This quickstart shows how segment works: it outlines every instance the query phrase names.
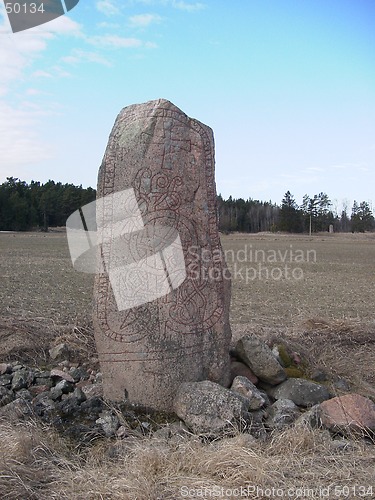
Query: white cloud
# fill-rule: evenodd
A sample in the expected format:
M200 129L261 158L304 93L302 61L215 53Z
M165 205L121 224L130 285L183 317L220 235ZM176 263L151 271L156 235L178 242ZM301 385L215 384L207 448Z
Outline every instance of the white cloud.
M70 19L66 15L52 21L45 26L39 26L29 30L15 34L11 32L6 18L3 19L3 23L0 27L1 42L0 47L0 65L1 69L0 78L0 87L4 89L8 87L13 81L21 79L25 69L32 66L33 62L46 50L48 42L58 35L83 36L80 25ZM42 70L35 72L33 76L51 76Z
M370 170L367 163L365 162L362 162L358 163L347 163L332 165L330 167L331 169L340 170L348 170L351 172L353 172L357 170L366 172Z
M50 145L46 144L38 130L42 118L55 113L51 105L41 107L30 101L25 100L25 97L36 96L39 92L36 83L38 79L67 76L62 68L56 67L45 69L40 64L38 69L33 70L33 65L41 56L47 48L49 42L58 36L66 36L83 37L80 25L65 15L46 24L13 35L4 10L0 10L0 35L1 39L0 50L0 104L0 155L1 159L0 176L4 178L17 168L17 175L27 175L28 166L45 161L53 157L53 151ZM34 80L33 87L24 90L24 95L20 97L19 83L23 83L27 80ZM17 83L17 92L12 92L13 83ZM7 103L3 100L7 96Z
M1 43L0 46L0 65L1 69L0 78L0 85L7 90L11 82L21 79L24 69L30 66L37 56L46 49L47 44L45 35L38 35L34 37L23 33L16 34L9 33L4 23L0 28Z
M71 73L70 73L60 66L56 65L51 68L52 69L54 73L53 77L54 76L58 78L68 78L72 77Z
M130 27L139 28L143 28L148 26L153 23L160 23L162 17L156 14L138 14L140 15L135 15L130 17L129 19L129 23Z
M33 72L31 76L35 78L52 78L52 74L43 70L37 70Z
M116 4L114 0L100 0L96 2L96 6L97 10L108 17L118 15L120 11Z
M165 7L171 6L171 7L189 12L193 12L205 9L207 5L201 2L189 2L182 0L133 0L133 3L141 4L146 5L159 5Z
M99 54L95 52L84 51L79 49L74 49L71 54L71 55L63 57L62 60L64 63L75 65L83 62L87 62L100 64L108 67L112 66L111 62L107 59Z
M120 25L116 23L106 22L101 22L97 24L98 29L99 28L108 29L119 29L120 27Z
M34 96L43 94L44 93L39 90L34 88L30 88L26 90L26 94L30 96Z
M192 12L202 10L206 7L205 4L199 2L189 3L186 2L182 0L172 0L171 5L175 8L189 12Z
M49 159L52 155L51 147L47 147L39 136L36 131L40 117L45 113L42 109L34 105L27 106L27 102L23 102L19 108L12 107L0 101L0 137L1 165L0 176L5 178L11 167L16 167L24 165L28 165Z
M156 46L149 42L144 42L137 38L128 38L122 37L115 35L108 35L96 36L87 38L88 43L99 47L110 48L137 48L142 47L153 48Z
M45 24L36 27L26 31L25 34L29 33L30 34L40 33L54 35L66 35L79 37L83 36L82 30L82 26L78 23L73 20L68 16L64 15L53 20Z

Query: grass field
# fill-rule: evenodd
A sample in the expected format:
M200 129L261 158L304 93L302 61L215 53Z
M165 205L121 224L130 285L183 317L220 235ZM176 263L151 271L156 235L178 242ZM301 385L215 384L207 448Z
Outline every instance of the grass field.
M375 498L375 446L355 439L340 448L327 432L300 427L273 434L267 441L254 440L242 434L212 443L204 443L195 438L164 440L149 437L119 442L98 442L82 454L51 429L42 427L37 422L19 423L0 422L0 497L6 499L151 499L202 498L202 492L225 490L249 486L252 492L248 498L275 498L270 489L275 488L285 493L295 491L286 498ZM231 322L234 338L251 331L267 339L276 336L292 344L308 359L312 367L323 367L334 377L341 377L348 381L352 390L375 399L375 234L353 235L333 235L235 234L221 237L233 276L232 289ZM1 360L18 359L37 363L54 338L78 331L90 332L90 323L93 277L73 271L64 232L46 234L36 233L15 234L0 233L0 326ZM359 486L367 486L366 496L360 494ZM227 492L215 498L231 498Z

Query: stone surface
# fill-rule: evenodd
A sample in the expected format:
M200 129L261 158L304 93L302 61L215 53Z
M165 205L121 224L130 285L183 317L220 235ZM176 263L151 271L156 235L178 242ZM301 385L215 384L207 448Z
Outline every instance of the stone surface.
M261 393L257 388L247 377L237 376L233 381L231 388L231 390L236 392L246 397L249 401L249 410L257 410L264 406L266 400Z
M231 382L233 381L235 377L240 376L242 376L248 378L252 383L256 385L258 382L258 378L252 371L249 367L240 361L234 360L232 359L230 363L231 377Z
M60 398L63 394L68 394L68 393L73 391L74 389L74 385L70 382L64 379L61 379L50 391L50 395L51 399L55 401L56 400Z
M3 386L0 386L0 406L4 406L8 404L14 400L14 395L13 391L10 390Z
M87 400L87 397L81 388L77 387L74 389L73 396L78 402L80 404Z
M354 393L333 398L320 404L319 409L319 416L322 424L330 430L342 432L355 431L367 431L365 430L375 431L375 405L371 400L360 395Z
M0 408L0 417L5 417L12 421L22 419L31 416L33 412L31 404L26 400L22 398L19 398Z
M84 368L80 367L74 367L69 370L69 374L71 375L75 382L82 380L88 380L89 378L89 373Z
M315 381L316 382L323 382L328 380L328 376L325 370L319 369L315 369L317 370L314 370L311 376L311 380Z
M11 371L11 366L6 363L0 363L0 375L2 375Z
M83 386L82 389L83 392L87 398L96 396L101 397L103 397L103 385L99 383L95 384L91 384Z
M337 379L333 381L333 387L339 391L350 392L350 383L346 380L344 378L338 377Z
M259 338L253 335L246 335L237 342L235 349L236 354L252 371L260 380L269 384L274 385L281 383L286 379L286 374L284 369L277 360L269 347Z
M269 428L274 429L280 429L285 427L293 423L297 418L300 414L299 408L297 406L292 400L288 399L280 399L268 408L268 412L269 416L266 420L266 424Z
M110 412L111 411L104 411L100 413L99 417L100 418L96 420L96 423L100 425L102 428L106 437L111 437L115 435L119 427L120 426L118 417Z
M100 263L95 282L94 303L94 318L95 336L103 380L105 398L112 400L123 400L125 396L132 402L167 411L172 409L174 396L181 383L208 379L229 386L229 347L231 336L229 321L230 287L230 274L226 266L218 232L214 167L214 143L212 130L208 126L188 117L169 101L161 99L124 108L116 119L99 173L97 196L97 227L101 238ZM166 294L152 299L150 280L140 263L142 259L155 259L155 255L164 262L160 287Z
M27 369L23 368L16 371L15 372L13 376L12 383L12 390L16 391L25 388L29 387L32 383L35 377L35 375L32 371L32 370Z
M52 386L46 385L34 385L30 387L29 390L32 396L34 397L44 392L48 392L51 387Z
M303 379L297 378L291 378L268 391L269 394L276 399L288 399L293 401L296 405L304 407L310 407L322 402L330 398L330 395L325 386Z
M52 347L49 351L50 358L54 360L65 360L70 358L71 352L67 344L63 343L61 343L56 346Z
M174 404L174 409L179 418L181 418L190 430L197 434L204 434L212 436L219 435L229 429L233 429L242 419L247 420L251 418L248 412L249 406L249 400L241 395L210 381L183 383L180 387L177 393Z
M21 398L27 401L31 401L33 397L29 390L25 388L23 388L21 389L15 393L15 397L18 399L19 398Z
M13 374L5 374L0 376L0 386L9 387L10 387L12 382L13 376Z
M36 386L46 386L49 388L51 388L53 386L53 382L51 378L49 376L48 378L42 377L35 377L33 385Z
M50 373L51 378L58 378L63 379L69 382L74 383L74 378L67 372L57 369L52 369Z

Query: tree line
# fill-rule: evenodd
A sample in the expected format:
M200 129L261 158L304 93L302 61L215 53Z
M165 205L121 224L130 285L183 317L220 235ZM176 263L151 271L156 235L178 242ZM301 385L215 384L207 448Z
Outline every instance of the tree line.
M21 231L36 229L47 231L49 227L57 227L66 225L66 220L73 212L96 198L96 191L90 187L85 188L71 184L64 184L50 180L44 184L33 180L29 184L17 178L8 177L6 181L0 185L0 230Z
M219 229L223 232L246 232L253 233L265 231L302 232L313 232L328 231L330 225L335 232L362 232L375 230L375 221L369 202L353 202L350 217L344 209L339 215L332 210L332 203L327 194L322 192L313 196L305 195L299 207L292 194L287 190L280 205L271 202L229 197L226 201L220 194L217 198ZM73 212L96 198L96 192L92 187L85 188L71 184L64 184L50 180L44 184L33 180L29 184L17 178L9 177L0 186L0 230L24 231L34 229L47 231L49 227L65 226L66 220Z
M287 190L280 205L251 199L245 200L241 198L237 199L230 197L225 201L219 194L218 201L219 229L224 232L230 232L234 231L255 233L262 231L279 231L295 233L328 231L331 225L334 232L363 232L375 230L375 220L369 203L365 201L360 202L354 201L350 215L343 209L339 215L332 210L332 203L327 194L323 192L310 196L306 194L300 207L296 202L292 194Z

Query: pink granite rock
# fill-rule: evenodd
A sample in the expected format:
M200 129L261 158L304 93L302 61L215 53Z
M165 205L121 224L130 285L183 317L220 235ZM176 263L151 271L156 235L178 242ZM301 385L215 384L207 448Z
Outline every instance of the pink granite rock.
M113 128L99 173L97 196L97 227L101 236L98 272L95 283L94 301L95 305L94 320L96 342L103 378L104 396L111 400L122 400L125 396L132 402L167 411L173 410L173 398L181 383L208 379L223 385L229 385L229 347L231 335L229 323L230 274L226 266L219 237L214 172L214 143L212 129L187 116L169 101L161 99L143 104L130 106L121 110Z
M323 425L329 429L344 432L349 430L356 431L364 431L368 430L375 431L375 405L371 400L360 395L353 393L327 400L320 404L320 419Z

